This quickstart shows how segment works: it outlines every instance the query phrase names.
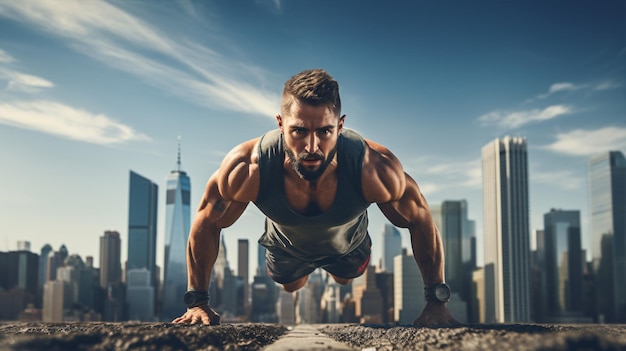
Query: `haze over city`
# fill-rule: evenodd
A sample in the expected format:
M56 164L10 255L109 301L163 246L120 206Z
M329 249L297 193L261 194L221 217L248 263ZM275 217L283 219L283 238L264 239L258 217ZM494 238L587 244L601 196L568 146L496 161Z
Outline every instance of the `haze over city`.
M608 150L626 150L626 13L623 1L535 1L513 2L489 1L435 3L419 1L379 2L312 2L258 1L233 3L216 1L130 2L34 1L22 2L0 0L0 162L3 168L0 178L0 251L15 250L17 240L29 240L35 253L47 242L56 250L64 243L71 253L93 256L98 263L98 239L107 229L121 232L122 260L126 260L129 169L159 184L158 265L163 260L165 176L176 167L178 135L182 137L182 168L191 178L191 209L197 207L206 182L230 148L275 127L283 82L302 69L322 67L339 81L347 126L390 148L417 181L431 206L448 199L468 201L470 219L475 220L480 264L482 260L482 219L481 148L495 138L508 135L525 137L528 142L531 230L543 227L543 214L554 208L581 211L583 248L589 249L587 162L591 155ZM251 273L257 266L255 244L263 229L263 215L251 204L238 222L224 231L230 264L236 264L236 240L243 237L251 241ZM370 209L370 231L373 241L373 261L378 263L384 218L375 206ZM408 231L402 231L404 244L408 246Z

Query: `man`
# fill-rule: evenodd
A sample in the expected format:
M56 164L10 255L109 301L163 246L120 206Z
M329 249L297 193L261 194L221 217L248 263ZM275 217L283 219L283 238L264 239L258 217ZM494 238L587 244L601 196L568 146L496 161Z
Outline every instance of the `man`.
M184 295L188 309L175 323L219 324L219 315L209 307L208 288L212 269L218 254L221 229L229 226L237 220L251 201L266 215L266 231L258 242L267 248L267 271L288 292L296 291L305 285L309 274L318 267L324 269L340 284L348 284L363 273L369 263L371 241L367 231L367 207L374 202L393 225L409 229L415 259L420 269L426 289L427 305L414 323L421 325L448 325L458 323L445 307L450 291L444 283L444 254L441 239L426 202L414 180L404 172L399 160L384 146L363 138L353 131L344 127L345 115L341 115L341 105L338 83L323 69L301 71L285 83L281 105L281 113L277 115L278 129L238 145L226 155L219 169L210 178L191 228L187 254L189 291Z

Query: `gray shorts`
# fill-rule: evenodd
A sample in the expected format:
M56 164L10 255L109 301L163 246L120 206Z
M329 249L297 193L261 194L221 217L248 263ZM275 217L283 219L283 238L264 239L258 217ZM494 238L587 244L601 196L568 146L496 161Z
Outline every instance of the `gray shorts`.
M362 275L369 264L371 253L371 239L368 233L361 244L352 251L340 256L311 261L302 260L291 255L278 247L266 247L266 261L268 273L273 280L281 284L286 284L294 281L313 272L316 268L322 268L334 276L346 279L351 279Z

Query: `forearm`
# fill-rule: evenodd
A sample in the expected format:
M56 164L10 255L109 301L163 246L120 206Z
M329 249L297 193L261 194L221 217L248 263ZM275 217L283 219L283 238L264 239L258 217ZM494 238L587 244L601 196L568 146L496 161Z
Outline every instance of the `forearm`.
M220 238L220 228L215 226L208 225L201 223L194 223L188 240L187 255L188 289L200 290L203 291L208 289L212 270L217 258L219 250Z
M411 237L411 242L414 258L421 272L423 280L425 286L428 286L445 281L444 272L444 252L441 237L437 228L433 221L426 221L409 226L409 230Z

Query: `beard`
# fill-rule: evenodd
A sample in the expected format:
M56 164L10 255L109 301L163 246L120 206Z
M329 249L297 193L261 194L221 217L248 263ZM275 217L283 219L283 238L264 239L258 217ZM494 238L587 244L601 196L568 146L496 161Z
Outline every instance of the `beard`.
M324 172L332 161L336 153L337 149L335 146L326 159L323 153L319 152L312 153L304 152L301 153L296 156L292 151L287 149L285 150L291 162L291 165L295 172L303 179L309 181L317 180ZM322 164L318 168L312 169L308 168L302 164L301 160L321 160Z

